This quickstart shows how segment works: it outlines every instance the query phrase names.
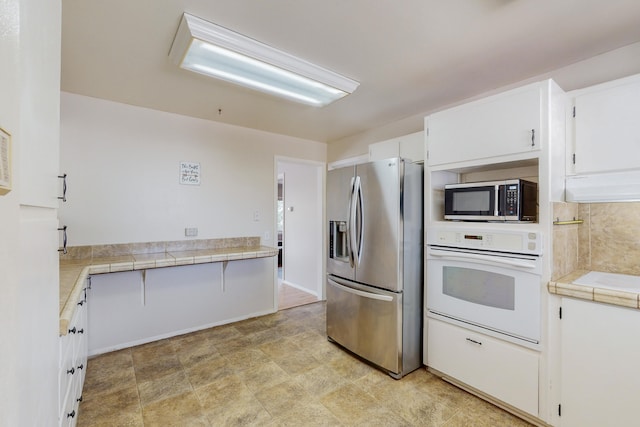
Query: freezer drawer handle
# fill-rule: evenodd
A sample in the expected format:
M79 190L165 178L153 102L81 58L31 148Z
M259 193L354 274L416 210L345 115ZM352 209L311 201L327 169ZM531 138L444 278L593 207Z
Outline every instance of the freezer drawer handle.
M331 284L346 292L348 292L362 297L369 298L377 300L390 302L393 301L393 297L385 295L376 294L355 289L344 286L330 279L328 279Z
M482 342L469 338L466 338L466 340L470 342L481 346L482 344Z

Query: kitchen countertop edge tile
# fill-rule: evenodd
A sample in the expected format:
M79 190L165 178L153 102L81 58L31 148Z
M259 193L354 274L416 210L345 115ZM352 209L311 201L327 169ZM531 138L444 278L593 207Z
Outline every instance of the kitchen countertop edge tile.
M557 280L549 282L547 286L549 293L563 296L567 296L585 300L609 304L623 307L640 309L640 293L636 292L629 292L601 287L584 285L573 283L576 280L590 272L589 270L577 270Z

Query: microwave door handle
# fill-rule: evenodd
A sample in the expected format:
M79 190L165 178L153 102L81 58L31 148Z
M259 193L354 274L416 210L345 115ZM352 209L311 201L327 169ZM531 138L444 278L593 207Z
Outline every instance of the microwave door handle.
M388 302L393 301L393 296L384 295L368 292L363 291L345 286L332 279L328 279L329 283L343 291L354 294L358 296Z
M453 260L471 260L487 262L499 265L504 265L528 269L535 269L536 265L525 261L521 261L499 257L468 253L458 252L453 253L445 251L440 251L436 249L430 249L429 254L435 257Z

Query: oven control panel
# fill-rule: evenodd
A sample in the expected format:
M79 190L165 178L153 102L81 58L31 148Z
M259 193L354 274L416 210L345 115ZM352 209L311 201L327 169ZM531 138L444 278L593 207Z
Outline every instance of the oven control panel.
M540 255L542 252L542 244L540 232L490 230L466 229L452 229L440 227L431 227L427 229L427 244L434 245L473 249L490 250L494 251L533 254Z

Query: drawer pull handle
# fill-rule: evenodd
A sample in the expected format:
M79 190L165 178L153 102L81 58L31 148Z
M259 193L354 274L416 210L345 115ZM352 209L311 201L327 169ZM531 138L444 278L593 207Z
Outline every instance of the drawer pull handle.
M67 174L65 173L62 175L60 175L57 177L63 180L63 190L61 198L59 195L58 199L61 200L63 201L61 202L66 202L67 182L66 177L67 179Z
M78 366L77 369L80 370L84 368L84 364L82 364Z
M74 409L72 412L67 414L67 418L74 418L76 414Z
M83 400L82 394L80 397L75 400L78 402L82 402Z
M482 342L480 342L476 340L470 339L472 338L466 338L466 340L470 342L478 345L482 345Z
M72 367L70 370L67 370L67 374L69 374L73 375L75 372L75 368Z
M65 225L62 227L60 227L56 230L64 232L63 233L63 247L59 249L58 248L58 252L62 252L63 254L67 254L67 226Z
M75 325L72 329L68 329L68 333L75 334L76 332L76 330Z
M79 306L83 306L83 305L85 301L83 300L79 302L78 303Z
M532 129L531 132L531 147L535 147L535 129Z
M77 333L82 334L84 333L84 329L79 329L78 328Z

